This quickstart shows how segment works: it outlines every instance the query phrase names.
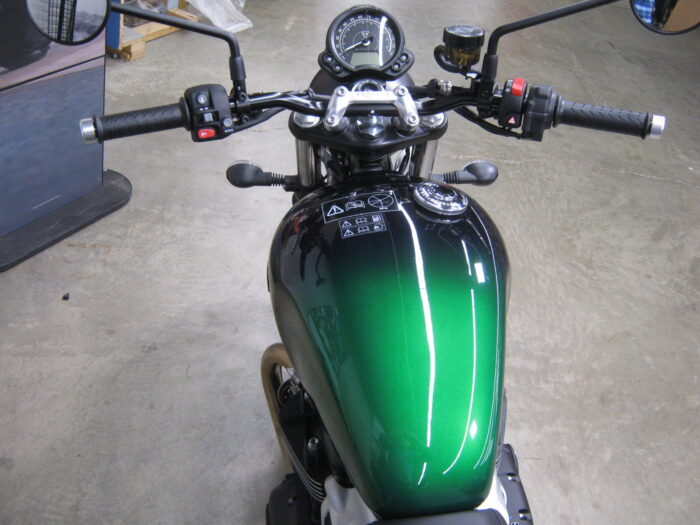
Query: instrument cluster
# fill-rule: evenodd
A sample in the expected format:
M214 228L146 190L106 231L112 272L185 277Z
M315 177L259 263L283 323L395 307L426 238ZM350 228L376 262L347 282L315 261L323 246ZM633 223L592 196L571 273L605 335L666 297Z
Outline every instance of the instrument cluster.
M396 21L387 12L372 6L355 6L339 15L332 23L327 34L327 49L319 55L319 65L339 80L354 76L360 73L364 76L373 75L387 79L397 78L405 73L412 65L414 58L412 53L405 48L403 31Z

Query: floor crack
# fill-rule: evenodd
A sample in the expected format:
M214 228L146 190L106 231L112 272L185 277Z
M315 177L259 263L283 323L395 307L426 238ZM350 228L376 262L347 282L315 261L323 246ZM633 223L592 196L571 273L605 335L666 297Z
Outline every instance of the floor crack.
M682 185L694 188L700 190L700 185L695 184L681 180L675 180L641 173L627 170L614 170L607 168L600 168L606 171L617 173L625 175L629 175L646 179Z

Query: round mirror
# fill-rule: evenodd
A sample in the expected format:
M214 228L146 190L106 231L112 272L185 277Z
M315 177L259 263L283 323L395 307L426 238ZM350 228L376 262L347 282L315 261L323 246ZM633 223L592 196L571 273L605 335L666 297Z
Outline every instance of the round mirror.
M680 34L694 29L700 25L700 1L696 0L631 0L631 7L638 20L647 28L655 32L663 34Z
M39 31L51 40L58 43L71 45L84 43L95 38L105 26L108 14L108 0L26 0L26 4L32 20Z

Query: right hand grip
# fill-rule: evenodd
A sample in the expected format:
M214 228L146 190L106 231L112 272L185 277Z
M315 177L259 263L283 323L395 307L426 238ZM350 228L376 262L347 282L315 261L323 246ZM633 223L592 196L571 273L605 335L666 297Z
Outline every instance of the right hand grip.
M81 132L86 141L98 140L100 142L107 140L181 127L190 128L189 115L186 104L182 101L179 103L143 109L122 113L100 116L95 116L91 119L84 119L81 123Z
M665 126L665 117L648 113L642 113L567 101L562 99L558 104L553 121L554 125L564 124L636 136L643 138L650 136L654 138L659 138Z

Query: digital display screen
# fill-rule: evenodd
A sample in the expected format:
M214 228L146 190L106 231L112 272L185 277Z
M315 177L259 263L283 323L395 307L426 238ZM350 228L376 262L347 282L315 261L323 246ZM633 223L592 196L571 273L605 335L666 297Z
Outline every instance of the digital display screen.
M359 66L368 65L379 66L381 65L379 57L379 53L375 51L363 51L359 52L354 52L351 59L351 66Z

